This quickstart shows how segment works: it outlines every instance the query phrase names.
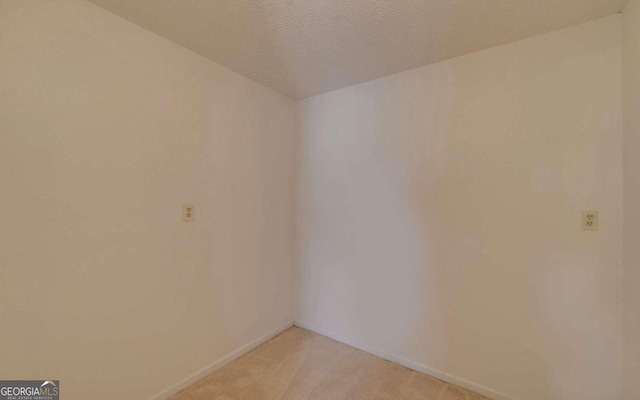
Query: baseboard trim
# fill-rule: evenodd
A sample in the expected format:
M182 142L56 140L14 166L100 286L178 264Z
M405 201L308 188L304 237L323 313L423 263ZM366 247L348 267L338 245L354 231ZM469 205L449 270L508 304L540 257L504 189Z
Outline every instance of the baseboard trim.
M289 322L265 334L245 345L215 361L211 364L196 372L159 393L148 398L148 400L165 400L182 390L186 388L207 375L223 367L239 357L249 352L270 339L293 326L294 322Z
M516 399L483 386L455 376L405 359L400 357L377 350L346 339L315 325L296 320L293 325L300 327L330 338L337 341L384 359L401 365L413 370L429 375L445 382L453 384L480 394L494 400L516 400Z

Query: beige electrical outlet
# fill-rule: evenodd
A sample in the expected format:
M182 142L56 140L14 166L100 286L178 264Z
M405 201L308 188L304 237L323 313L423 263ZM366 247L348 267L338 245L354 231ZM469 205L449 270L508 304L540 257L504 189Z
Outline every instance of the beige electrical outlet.
M598 220L598 211L582 211L582 229L584 230L597 231L599 227Z
M194 221L194 206L190 204L184 204L183 207L182 218L184 222L189 222Z

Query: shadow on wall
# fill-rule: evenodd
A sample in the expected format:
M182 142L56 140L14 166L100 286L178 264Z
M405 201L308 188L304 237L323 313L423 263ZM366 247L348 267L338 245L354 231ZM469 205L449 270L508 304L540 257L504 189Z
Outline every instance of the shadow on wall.
M429 357L439 370L450 371L476 382L518 382L509 392L520 398L577 398L586 382L600 379L593 398L608 398L619 390L619 308L618 299L620 219L619 210L620 179L619 138L613 138L613 145L603 145L608 131L619 132L618 86L606 83L598 90L584 86L590 75L571 77L577 61L559 56L564 49L544 49L551 57L521 57L514 45L501 54L499 49L468 56L468 62L453 62L433 67L433 75L415 71L399 76L379 98L384 100L376 114L391 116L388 121L381 121L384 147L403 173L411 221L419 221L423 252L423 279L424 313L416 313L412 321L421 321L427 338L442 340L433 347L438 351ZM582 205L597 204L610 208L610 232L601 232L601 241L586 239L576 220ZM602 104L614 113L585 117L593 105L571 105L577 95L589 100L603 93L610 94ZM616 49L600 65L616 66ZM383 112L407 101L405 93L413 93L406 108L395 107L395 113ZM588 118L596 130L585 136L584 121ZM608 199L599 198L593 192L603 190L612 196ZM556 71L557 77L546 73Z
M614 79L619 68L618 18L612 17L557 33L395 75L305 100L301 104L300 204L299 303L298 318L362 347L373 348L493 389L518 399L615 399L620 388L620 308L618 299L620 246L620 88ZM595 235L579 230L579 211L595 205L609 217L608 225Z
M390 158L401 173L398 178L404 183L402 204L395 204L405 210L405 223L414 226L420 240L420 265L399 264L405 281L416 282L412 310L401 329L414 334L396 351L414 361L413 349L423 348L426 339L428 351L420 358L429 361L429 367L477 382L518 381L518 398L531 398L527 393L536 393L535 398L562 398L559 393L552 394L551 365L545 356L544 329L537 320L537 315L546 312L538 309L535 282L527 271L537 260L539 248L546 248L554 240L547 232L550 221L540 221L538 207L522 206L531 204L530 181L531 172L521 162L522 153L526 153L529 143L510 129L508 120L486 117L495 114L495 104L505 105L502 113L520 115L517 104L509 108L508 94L501 91L490 75L476 80L485 82L473 88L475 77L465 82L459 81L465 74L446 66L433 67L438 72L427 76L417 73L401 78L391 91L386 91L379 111L388 110L407 92L413 92L409 107L397 110L388 120L382 122L383 158ZM471 86L473 94L470 98L457 88ZM550 203L541 193L534 202ZM537 221L534 227L523 229L530 221ZM523 375L535 374L535 379L522 379ZM411 82L418 82L419 91L411 88ZM536 387L526 387L527 382L537 382ZM393 240L394 234L389 232L389 239Z

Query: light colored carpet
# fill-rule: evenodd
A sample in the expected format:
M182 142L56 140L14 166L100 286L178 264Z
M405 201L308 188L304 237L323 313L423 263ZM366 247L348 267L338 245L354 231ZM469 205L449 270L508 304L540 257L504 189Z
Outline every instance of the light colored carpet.
M477 400L486 398L406 368L301 328L293 327L172 397L171 400L359 400Z

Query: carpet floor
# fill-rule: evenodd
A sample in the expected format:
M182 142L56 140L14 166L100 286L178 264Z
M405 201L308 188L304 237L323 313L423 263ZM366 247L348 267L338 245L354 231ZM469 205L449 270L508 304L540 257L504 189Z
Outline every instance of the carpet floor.
M487 398L377 357L301 328L293 327L173 396L171 400L363 400L478 400Z

